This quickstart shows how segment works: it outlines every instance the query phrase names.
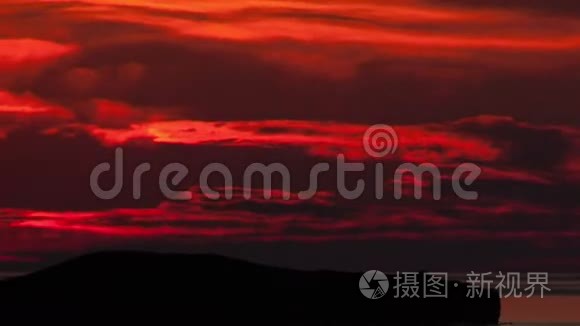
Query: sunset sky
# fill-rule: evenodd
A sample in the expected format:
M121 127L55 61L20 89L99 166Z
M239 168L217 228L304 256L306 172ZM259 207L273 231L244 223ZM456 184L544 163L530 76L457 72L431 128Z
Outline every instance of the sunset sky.
M191 252L217 252L271 264L303 268L362 270L369 267L397 270L499 270L577 272L580 267L580 201L580 1L361 0L357 1L155 0L20 1L4 0L0 9L0 272L25 272L76 254L103 249L138 249ZM445 179L443 200L392 199L392 174L385 173L385 198L379 201L369 195L353 201L339 198L332 174L322 177L320 192L312 200L243 199L238 187L233 200L210 200L199 194L198 175L206 164L219 161L229 167L238 181L248 164L282 162L292 171L292 196L308 187L309 169L319 161L333 162L340 152L353 162L377 163L363 151L361 138L368 126L385 123L394 127L400 140L398 152L381 160L390 170L404 162L437 164ZM116 199L104 202L93 194L88 183L91 171L99 162L113 162L115 147L125 149L125 184L130 184L132 169L142 162L151 162L154 171L144 176L143 198L134 201L130 186ZM191 202L167 201L156 186L160 168L174 161L188 166L191 175L179 187L195 192ZM449 192L452 169L463 162L477 163L484 171L473 188L480 192L477 201L462 201ZM370 182L374 176L368 173L359 176Z

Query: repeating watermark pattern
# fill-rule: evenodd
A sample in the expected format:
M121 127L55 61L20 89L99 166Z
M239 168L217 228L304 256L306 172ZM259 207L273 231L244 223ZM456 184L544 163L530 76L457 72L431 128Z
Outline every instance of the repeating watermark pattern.
M467 289L466 298L491 298L493 289L502 298L528 298L535 296L542 298L550 291L549 284L549 272L527 272L523 278L522 273L514 272L492 274L491 272L479 273L471 272L466 275L465 285ZM397 272L393 277L394 283L392 287L393 298L448 298L448 286L458 287L460 283L456 281L448 282L448 273L442 272ZM370 299L378 299L384 297L389 289L389 279L382 271L371 270L364 273L359 282L359 287L363 295ZM373 280L380 280L374 287L370 285Z
M427 162L419 164L407 162L398 165L393 174L393 197L398 200L403 198L404 176L411 176L414 198L418 200L423 198L423 180L426 175L431 175L430 183L434 200L441 200L441 172L435 164ZM256 193L252 188L252 181L255 175L261 175L263 182L262 190L264 199L271 199L273 190L272 181L274 174L281 175L282 181L280 192L284 200L291 200L291 172L283 163L275 163L267 165L260 163L252 163L243 172L243 197L250 200ZM221 163L212 163L205 166L199 176L199 187L203 195L210 199L233 199L233 174L227 166ZM362 144L366 153L375 160L395 153L400 145L398 135L392 127L383 124L371 126L363 135ZM99 163L90 174L90 188L98 198L105 200L113 199L120 194L123 188L124 153L122 148L116 148L114 163L114 185L109 189L103 189L99 183L100 176L112 170L112 165L107 162ZM162 168L159 177L159 189L166 198L172 200L191 200L193 196L192 191L178 191L172 190L190 174L187 166L181 163L171 163ZM336 179L337 193L345 199L354 200L362 196L366 187L365 181L359 178L354 189L347 188L346 175L353 172L364 172L367 166L361 162L347 162L344 154L337 154L336 159ZM454 170L451 177L452 189L456 196L464 200L478 200L478 192L464 189L464 185L471 186L483 171L474 163L461 163ZM319 162L310 169L308 189L298 192L298 198L302 200L312 199L318 191L318 179L320 174L332 170L328 162ZM141 199L142 176L151 170L151 163L145 162L137 166L132 175L132 185L133 199ZM375 183L373 188L376 199L383 199L384 195L385 165L378 159L375 165ZM223 194L209 186L209 177L216 173L222 176L226 185L220 188Z

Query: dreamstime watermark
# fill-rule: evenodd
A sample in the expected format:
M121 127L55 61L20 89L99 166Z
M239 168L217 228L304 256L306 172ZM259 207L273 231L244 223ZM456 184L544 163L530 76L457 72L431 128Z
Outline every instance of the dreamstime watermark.
M423 176L430 174L433 200L441 200L441 173L437 166L431 163L418 164L407 162L399 165L393 175L393 197L400 200L403 196L403 176L411 174L415 200L423 197ZM262 189L264 199L272 199L272 179L275 174L281 175L282 179L281 189L282 199L291 200L291 172L283 163L274 163L267 165L260 163L252 163L243 172L243 197L250 200L253 196L252 181L255 174L262 175L263 185ZM399 145L399 140L396 132L391 126L381 124L372 126L367 129L362 139L362 144L366 153L373 158L378 159L395 153ZM108 200L116 198L123 189L124 150L120 147L115 149L114 170L114 185L109 189L103 189L98 182L103 173L111 171L112 167L108 162L101 163L94 168L90 176L90 188L99 199ZM172 189L180 184L189 174L189 169L182 163L172 163L163 167L159 176L159 189L166 198L172 200L191 200L193 196L192 191L180 191ZM348 189L346 179L347 173L365 171L366 167L363 162L346 162L344 154L337 154L336 159L336 183L338 195L350 201L361 197L365 190L365 180L357 179L354 189ZM209 177L213 174L220 174L225 182L223 198L232 200L234 186L232 171L223 163L212 163L205 166L199 176L199 187L203 195L210 199L222 199L222 194L209 186ZM464 200L477 200L478 192L464 189L462 183L468 186L472 185L482 172L481 168L472 163L462 163L455 168L451 177L452 188L456 196ZM320 174L331 171L329 162L319 162L310 169L308 189L298 192L297 196L301 201L313 198L318 191L318 183ZM141 163L134 169L132 177L132 187L133 199L141 199L142 180L143 175L151 170L151 163ZM376 199L382 199L384 195L384 180L385 170L384 163L378 161L374 164L375 176L374 192Z

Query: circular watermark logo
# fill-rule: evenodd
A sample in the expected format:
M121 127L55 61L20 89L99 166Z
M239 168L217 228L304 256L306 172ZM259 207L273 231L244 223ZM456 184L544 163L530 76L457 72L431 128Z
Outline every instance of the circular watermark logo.
M387 276L383 272L376 270L369 270L362 275L359 281L359 288L361 292L366 298L373 299L379 299L383 297L387 292L389 287L389 282Z
M395 153L398 147L398 136L395 130L391 126L383 124L378 124L372 126L367 129L363 137L363 145L367 154L375 158L380 158Z

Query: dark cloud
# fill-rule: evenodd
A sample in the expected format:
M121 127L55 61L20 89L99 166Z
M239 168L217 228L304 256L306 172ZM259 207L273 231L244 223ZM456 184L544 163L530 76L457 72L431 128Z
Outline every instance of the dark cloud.
M506 9L527 10L544 15L548 14L561 15L571 15L577 17L580 13L580 5L577 1L571 0L556 0L552 1L534 0L513 0L509 1L495 0L473 0L467 1L457 0L429 1L428 2L438 5L442 4L457 7L468 7L478 9L492 8L497 9Z
M209 50L194 46L168 42L140 42L116 44L84 49L76 56L67 58L48 68L36 77L18 81L7 86L18 91L31 91L40 96L61 103L72 105L95 98L106 98L144 107L178 118L217 120L294 119L360 122L416 123L445 121L482 114L508 115L524 121L575 124L579 123L575 111L580 99L573 88L579 81L574 72L577 67L538 73L499 71L492 72L486 69L458 64L445 67L437 63L410 60L376 61L361 65L355 75L345 80L336 80L304 73L271 63L246 53ZM133 79L127 76L129 65L143 68ZM466 76L461 78L449 77L457 72Z
M480 117L479 119L465 119L453 125L455 129L466 134L476 135L481 138L488 139L504 150L504 155L499 163L523 169L531 169L543 171L552 171L557 169L567 162L574 147L575 136L565 129L554 127L540 127L519 122L509 118Z
M75 1L65 2L18 2L10 2L3 5L3 10L0 14L1 21L0 28L0 38L14 39L27 38L48 40L58 42L80 44L95 44L109 42L120 39L160 38L169 34L164 29L131 22L114 21L91 18L90 13L92 9L99 9L90 5L82 5ZM88 10L88 12L76 11L80 8Z

